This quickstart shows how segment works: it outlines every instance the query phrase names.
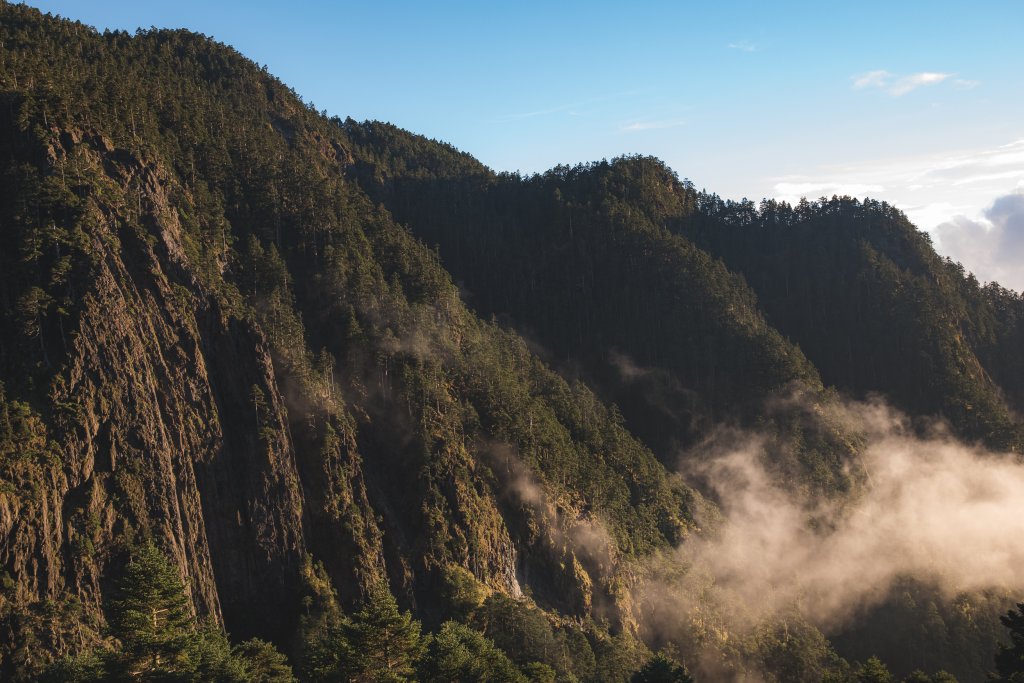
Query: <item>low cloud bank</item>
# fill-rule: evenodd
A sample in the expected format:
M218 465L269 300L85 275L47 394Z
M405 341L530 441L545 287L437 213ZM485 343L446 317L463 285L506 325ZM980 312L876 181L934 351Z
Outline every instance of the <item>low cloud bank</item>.
M763 439L755 435L730 434L687 462L688 475L703 482L720 510L708 519L705 530L653 565L646 580L639 583L637 595L647 633L683 646L684 651L724 651L738 634L748 633L771 619L799 618L826 632L838 631L886 600L897 583L908 576L935 586L949 600L959 593L991 589L1024 595L1024 474L1024 467L1016 455L992 453L958 442L939 427L923 437L899 414L880 403L853 403L829 408L830 416L865 438L858 460L848 465L866 472L864 488L851 500L822 502L792 492L796 487L783 485L763 466Z

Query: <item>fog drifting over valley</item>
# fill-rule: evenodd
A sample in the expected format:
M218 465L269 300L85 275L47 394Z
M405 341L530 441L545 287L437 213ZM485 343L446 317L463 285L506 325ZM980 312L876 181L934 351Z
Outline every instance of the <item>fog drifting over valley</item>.
M938 424L922 437L902 415L880 402L850 403L828 407L829 417L866 438L858 461L847 466L859 470L864 485L852 498L827 502L795 492L768 472L763 461L763 439L755 434L722 430L685 459L684 472L690 481L701 481L709 497L716 500L700 522L704 528L653 567L638 591L645 627L667 640L713 651L733 634L748 632L768 619L798 615L826 633L836 632L888 598L896 582L909 576L932 585L948 600L963 592L993 589L1018 596L1024 589L1024 544L1024 467L1015 455L994 453L956 441Z

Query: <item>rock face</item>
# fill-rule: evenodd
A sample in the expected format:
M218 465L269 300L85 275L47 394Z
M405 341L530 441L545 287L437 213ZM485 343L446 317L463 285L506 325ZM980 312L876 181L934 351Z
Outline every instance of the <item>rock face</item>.
M630 594L657 562L697 530L692 511L699 508L716 524L715 510L669 470L684 456L698 459L721 421L762 434L768 469L788 486L840 502L861 486L860 437L820 416L838 397L821 382L890 394L914 415L945 414L961 434L1019 452L1024 432L1014 413L1024 393L1019 347L1024 335L1024 300L995 286L981 288L940 258L893 207L848 199L796 206L733 204L697 191L654 158L626 157L527 177L494 173L464 153L388 125L329 119L235 50L182 30L104 33L0 0L0 681L28 677L55 656L88 648L105 638L105 608L137 544L153 539L179 569L197 615L242 638L267 637L284 650L384 585L430 630L455 617L536 642L502 644L520 665L543 660L568 681L640 664L639 628L645 608ZM778 658L722 631L720 655L764 663ZM825 662L824 635L804 640ZM582 667L571 672L556 650L563 646ZM958 638L977 650L976 630ZM511 326L527 326L529 345Z
M350 607L382 580L430 626L450 617L455 578L479 594L531 595L538 605L573 617L624 620L613 598L618 561L675 543L689 530L689 489L667 473L583 384L568 384L535 358L521 339L468 311L437 257L345 176L355 148L339 124L309 110L286 88L229 49L184 32L159 32L128 38L41 16L29 8L0 5L0 37L6 49L0 73L0 486L0 678L31 671L47 659L103 639L103 605L135 544L151 537L177 563L199 617L225 626L234 638L262 636L287 647L311 599L332 596ZM590 550L596 529L603 540L599 558Z
M145 207L140 226L127 226L109 203L95 202L92 231L85 233L91 266L88 290L78 293L77 313L47 398L58 409L48 430L53 460L45 467L24 465L11 482L30 495L4 496L8 508L0 521L2 562L18 583L18 602L33 603L75 595L94 610L100 605L104 572L117 550L116 540L141 534L159 539L183 571L198 614L242 625L250 622L252 605L259 604L265 613L292 614L305 550L302 495L283 399L277 384L267 340L255 323L227 316L216 301L203 293L182 257L181 230L167 201L158 172L121 150L111 149L98 138L56 151L54 163L70 153L89 158L118 192L135 184L144 188L139 200ZM89 553L68 552L69 547L88 547ZM65 133L64 140L83 137Z

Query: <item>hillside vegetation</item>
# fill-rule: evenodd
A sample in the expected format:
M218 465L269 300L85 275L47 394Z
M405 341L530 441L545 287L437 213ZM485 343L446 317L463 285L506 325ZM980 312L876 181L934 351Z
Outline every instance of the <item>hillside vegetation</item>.
M1015 413L1024 401L1021 298L995 285L984 286L935 254L929 242L892 207L842 198L797 206L733 204L696 190L655 158L626 157L525 177L494 172L453 147L382 124L331 118L233 49L187 31L99 32L22 6L0 2L0 678L7 680L609 681L688 680L679 657L697 671L696 653L652 635L634 591L674 548L716 531L717 508L678 467L698 461L724 425L763 436L765 465L790 491L840 504L856 499L866 482L857 457L864 435L827 415L843 398L880 393L918 419L943 418L959 436L1018 453L1023 443ZM847 663L813 624L783 620L735 637L721 655L734 675L776 680L863 680L877 635L849 630L839 641L866 664ZM950 656L929 668L974 666L991 658L1004 601L993 597L951 640ZM889 657L900 673L917 662ZM938 618L961 625L952 607Z

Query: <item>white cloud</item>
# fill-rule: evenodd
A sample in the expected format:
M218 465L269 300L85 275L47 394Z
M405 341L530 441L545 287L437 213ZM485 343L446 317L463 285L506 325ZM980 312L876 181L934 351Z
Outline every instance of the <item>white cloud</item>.
M933 232L941 251L961 263L981 281L995 281L1006 287L1019 291L1024 291L1024 183L1015 191L997 198L981 217L973 219L959 214L938 226Z
M896 97L904 95L922 86L939 83L950 78L953 74L938 72L921 72L901 77L885 70L874 70L853 77L853 88L862 89L871 87L883 90L889 94ZM957 84L967 84L976 82L960 80Z
M953 84L962 89L972 89L980 85L980 81L975 80L963 79L957 79L953 81Z
M935 227L959 215L975 215L981 209L968 203L959 202L955 203L947 201L934 201L929 203L902 205L898 202L894 202L900 209L904 211L915 225L929 232L934 231ZM990 200L991 195L981 202Z
M646 121L638 121L621 126L621 130L629 132L633 132L671 128L681 126L686 124L686 119L670 119L666 120Z
M575 102L533 111L505 114L501 120L512 120L532 118L542 116L566 112L573 110L587 103L585 102Z
M779 195L787 197L814 197L838 195L843 196L863 197L867 195L884 192L884 186L875 184L852 183L840 181L834 182L780 182L775 185L775 190Z
M892 78L893 74L884 70L875 70L854 77L854 88L861 89L867 87L884 87L887 82Z
M836 194L846 194L862 198L866 195L892 203L905 212L918 227L929 231L959 215L978 219L995 198L1007 194L1024 176L1024 138L1000 146L910 157L883 159L857 164L821 167L810 173L777 177L771 180L774 198L794 203L802 197L814 198Z
M889 93L895 96L899 96L907 93L923 85L938 83L943 81L950 77L950 74L933 72L923 72L900 79L887 89Z
M744 52L754 52L758 49L757 45L748 41L737 41L728 43L727 48L738 50Z
M951 184L957 186L980 182L985 182L993 180L1009 179L1021 177L1024 177L1024 168L1000 172L977 175L964 178L956 181Z

